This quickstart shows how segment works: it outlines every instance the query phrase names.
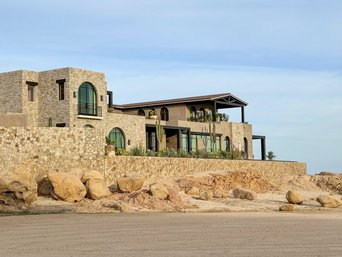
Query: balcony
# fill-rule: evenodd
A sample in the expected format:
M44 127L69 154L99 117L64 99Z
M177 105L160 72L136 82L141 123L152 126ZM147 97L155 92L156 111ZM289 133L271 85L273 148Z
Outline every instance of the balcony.
M102 107L95 104L87 103L79 103L78 106L78 115L84 117L102 117Z

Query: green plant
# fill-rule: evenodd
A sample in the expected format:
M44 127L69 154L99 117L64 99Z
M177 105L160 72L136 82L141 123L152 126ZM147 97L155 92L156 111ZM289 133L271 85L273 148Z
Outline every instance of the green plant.
M115 151L116 155L128 155L128 152L123 148L116 148Z
M156 110L153 108L151 108L149 112L149 116L153 116L157 115Z
M269 151L267 154L268 161L269 160L274 160L276 156L274 155L273 151Z
M179 157L184 158L189 157L189 154L186 150L182 149L180 151L179 149L178 156Z
M165 148L167 149L159 150L158 152L158 156L161 157L177 157L178 155L177 151L175 149L171 148Z
M239 148L233 147L232 148L229 152L228 155L228 159L237 160L245 159L244 158L244 151L237 149Z
M141 146L135 146L131 148L129 152L129 155L134 156L145 156L145 152Z
M114 145L115 147L115 140L110 138L111 137L106 136L108 137L105 137L106 143L108 145Z

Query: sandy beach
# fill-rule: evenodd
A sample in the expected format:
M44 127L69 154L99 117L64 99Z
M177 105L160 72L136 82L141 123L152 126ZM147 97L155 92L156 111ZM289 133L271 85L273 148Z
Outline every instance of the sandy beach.
M131 214L67 214L16 216L10 216L0 217L1 238L0 243L0 256L36 256L52 257L57 256L146 256L270 256L296 256L300 257L327 256L341 256L342 249L341 242L342 215L338 213L272 213L245 212L241 213L229 213L153 214L149 213Z

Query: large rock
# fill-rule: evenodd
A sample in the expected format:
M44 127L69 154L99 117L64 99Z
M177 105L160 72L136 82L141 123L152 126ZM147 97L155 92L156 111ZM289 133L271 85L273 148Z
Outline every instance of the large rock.
M295 191L294 191L291 190L286 193L286 197L287 201L291 204L299 204L299 205L303 203L304 199L304 197L302 195Z
M77 202L83 199L87 193L86 188L77 176L75 175L64 173L51 172L48 174L48 178L52 184L54 190L53 191L54 194L57 198L67 202Z
M144 178L140 176L136 175L130 175L132 176L128 176L120 178L117 179L117 185L121 192L131 193L132 192L137 191L141 189L144 183Z
M108 187L107 183L103 175L99 172L95 170L91 170L91 171L84 172L83 176L82 177L82 182L85 183L87 191L87 198L94 199L92 200L97 200L103 198L104 198L110 195L110 191Z
M235 198L251 200L255 200L257 198L257 194L254 192L253 191L241 188L235 188L233 191L233 195Z
M87 198L89 198L95 200L101 199L107 197L111 194L109 189L105 180L89 180L86 182L87 196L86 194Z
M51 196L53 192L53 188L52 184L48 178L46 177L43 178L37 182L38 186L38 195L41 196Z
M29 205L37 199L37 184L35 178L26 166L16 166L18 167L5 169L0 172L0 203L21 208L25 206L25 205Z
M286 204L284 205L283 205L279 207L279 211L285 211L290 212L294 211L294 205L290 204Z
M149 186L150 191L153 197L157 198L158 199L163 200L168 198L169 194L168 190L165 185L161 183L155 182Z
M200 192L200 190L196 187L191 187L190 189L186 191L186 194L194 196L199 196Z
M82 177L81 180L84 184L85 183L89 180L105 180L104 176L99 172L95 170L92 170L84 172Z
M326 195L322 195L316 198L317 203L318 202L324 207L331 208L335 208L341 205L342 205L342 202L331 196Z
M208 201L213 200L213 192L211 191L205 190L207 191L201 191L199 195L200 199L203 200Z

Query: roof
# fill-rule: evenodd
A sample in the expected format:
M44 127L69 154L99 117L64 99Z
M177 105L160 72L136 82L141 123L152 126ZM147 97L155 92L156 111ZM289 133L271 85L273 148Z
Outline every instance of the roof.
M207 101L216 102L220 105L225 105L227 108L247 106L248 103L238 98L230 93L221 93L223 94L218 94L199 96L172 99L155 101L144 102L127 104L119 105L113 105L114 108L126 110L124 109L133 109L151 107L170 105L181 104L186 104L204 102L209 102Z

